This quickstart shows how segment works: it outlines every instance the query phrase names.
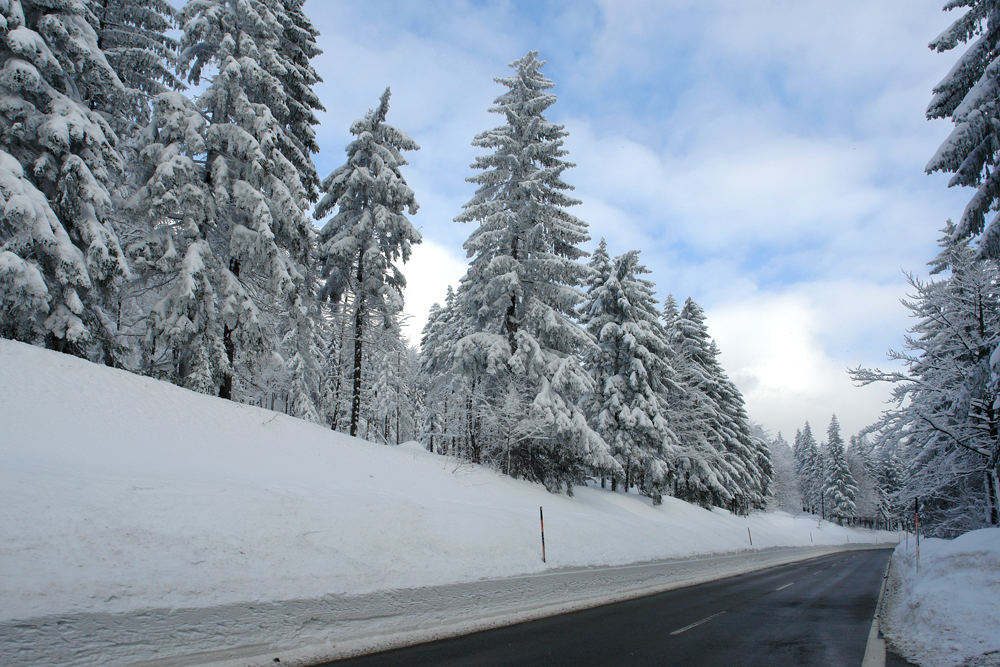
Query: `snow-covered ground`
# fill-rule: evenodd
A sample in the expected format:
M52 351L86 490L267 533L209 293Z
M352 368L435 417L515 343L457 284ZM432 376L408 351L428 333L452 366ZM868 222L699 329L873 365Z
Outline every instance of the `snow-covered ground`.
M0 339L0 600L0 622L30 628L30 618L128 614L139 610L205 608L381 594L385 591L438 586L550 571L557 568L608 565L747 550L784 546L835 545L893 539L892 535L840 527L782 513L735 516L721 510L707 511L667 497L659 508L639 496L581 487L574 498L549 494L539 486L508 478L489 470L428 453L415 442L395 448L369 444L287 416L190 392L164 383L18 343ZM538 507L544 505L547 563L541 562Z
M940 667L951 665L1000 665L1000 528L989 528L968 533L953 540L921 539L919 564L913 539L898 546L894 554L882 617L883 632L896 649L909 659L921 665Z

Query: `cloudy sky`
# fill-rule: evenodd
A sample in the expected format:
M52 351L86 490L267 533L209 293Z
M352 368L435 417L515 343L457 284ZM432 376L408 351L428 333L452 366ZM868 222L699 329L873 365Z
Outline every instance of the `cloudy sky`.
M343 161L350 123L375 104L386 85L393 89L389 120L421 144L404 173L422 206L413 221L425 238L404 270L410 284L406 296L415 341L429 309L464 272L466 257L461 245L473 229L452 220L471 195L472 137L502 121L486 110L503 89L492 80L509 72L508 63L530 50L539 50L559 98L547 117L567 126L569 159L578 165L564 174L582 203L573 213L589 223L593 243L605 236L612 254L640 248L661 296L694 297L707 311L709 329L722 349L722 362L745 396L751 417L789 439L806 419L822 434L835 411L848 434L875 420L887 395L886 388L855 389L844 370L859 365L884 365L887 348L900 346L909 319L898 300L906 294L903 270L923 273L945 219L959 216L968 193L947 189L944 175L925 175L922 169L948 131L948 124L923 119L931 88L951 68L956 54L933 54L925 45L956 17L941 11L943 0L846 0L837 3L802 0L575 0L571 2L450 0L338 2L307 0L305 9L319 31L323 55L313 61L322 78L319 170L323 177Z

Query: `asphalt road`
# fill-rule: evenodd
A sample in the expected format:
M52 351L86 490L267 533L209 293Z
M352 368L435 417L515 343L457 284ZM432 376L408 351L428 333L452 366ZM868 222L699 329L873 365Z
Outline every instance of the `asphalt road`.
M795 665L861 665L881 583L891 550L875 549L845 552L620 603L459 637L325 665L569 665Z

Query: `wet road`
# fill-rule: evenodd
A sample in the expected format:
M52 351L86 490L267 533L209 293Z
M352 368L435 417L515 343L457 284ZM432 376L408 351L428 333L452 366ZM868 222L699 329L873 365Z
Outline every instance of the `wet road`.
M607 665L611 664L706 665L861 665L885 567L892 550L876 549L836 554L620 603L336 663L340 665Z

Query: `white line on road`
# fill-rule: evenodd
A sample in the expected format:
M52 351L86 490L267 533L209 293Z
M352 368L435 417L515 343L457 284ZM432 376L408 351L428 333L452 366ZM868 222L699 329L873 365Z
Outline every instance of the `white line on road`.
M726 611L721 611L700 620L678 629L669 633L672 636L680 634L707 622L716 617L726 613Z
M780 591L785 589L793 585L796 582L791 582L789 583L784 585L774 590L779 591Z

